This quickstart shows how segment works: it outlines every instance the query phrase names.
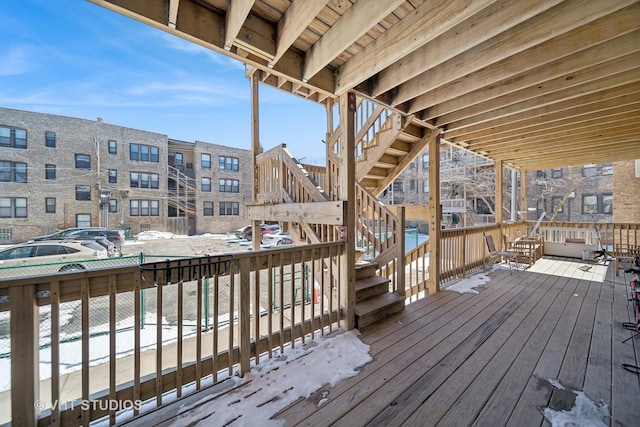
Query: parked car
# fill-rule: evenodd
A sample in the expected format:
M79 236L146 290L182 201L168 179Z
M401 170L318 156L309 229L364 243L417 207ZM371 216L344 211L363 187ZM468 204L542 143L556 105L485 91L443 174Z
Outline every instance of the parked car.
M244 238L245 232L252 227L249 225L236 230L235 234L237 238Z
M280 229L279 225L275 224L262 224L263 225L260 225L261 239L265 234L272 233L279 231ZM245 230L243 236L244 239L251 240L252 238L252 226L249 226L245 228Z
M262 244L267 245L282 245L291 244L294 242L288 232L278 231L279 232L263 234L262 239Z
M66 238L85 239L88 237L99 237L104 238L113 243L115 249L114 253L118 255L122 255L122 248L125 238L123 232L119 230L99 227L81 227L77 228L71 228L55 233L48 235L35 237L29 241L59 240Z
M107 250L93 240L67 240L65 241L40 241L15 245L0 251L0 277L42 274L83 270L88 267L81 261L95 260L108 257ZM33 268L26 267L33 266Z

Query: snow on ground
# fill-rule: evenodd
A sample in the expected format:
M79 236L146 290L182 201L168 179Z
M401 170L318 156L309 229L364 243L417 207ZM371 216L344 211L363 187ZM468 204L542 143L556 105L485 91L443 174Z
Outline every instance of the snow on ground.
M482 286L490 281L490 279L486 274L480 273L463 279L451 285L447 286L442 289L446 290L455 291L461 293L469 293L480 294L475 288Z
M252 370L237 382L244 385L213 400L210 396L189 407L182 408L179 416L173 425L177 427L194 425L203 426L277 426L284 425L284 420L270 419L273 415L300 398L306 398L326 384L333 387L344 379L357 375L359 368L372 360L369 354L369 347L359 340L357 331L350 331L331 337L320 337L303 345L299 343L293 349L289 348L283 353L252 368ZM319 406L331 399L329 390L320 402Z
M606 420L610 418L609 408L607 404L603 401L596 403L590 400L584 392L575 390L567 390L558 380L552 379L546 380L557 390L564 392L575 394L575 400L570 410L556 410L548 407L544 408L543 413L545 417L553 427L581 426L582 427L604 427L610 425Z

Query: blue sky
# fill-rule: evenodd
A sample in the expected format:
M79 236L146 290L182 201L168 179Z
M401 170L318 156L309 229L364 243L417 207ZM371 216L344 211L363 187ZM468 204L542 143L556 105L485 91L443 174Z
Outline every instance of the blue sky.
M107 123L165 134L172 138L191 142L198 140L247 149L251 149L250 81L244 76L244 64L83 0L10 0L3 2L0 25L0 106L5 107L94 120L99 116ZM260 84L260 137L263 147L267 149L285 142L293 155L308 163L324 164L325 115L323 106Z

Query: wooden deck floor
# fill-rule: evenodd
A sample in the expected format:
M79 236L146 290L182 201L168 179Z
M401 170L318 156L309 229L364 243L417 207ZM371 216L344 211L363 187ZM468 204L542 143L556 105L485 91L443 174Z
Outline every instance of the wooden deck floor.
M633 319L628 300L630 275L616 277L611 266L605 276L606 268L594 265L587 271L579 270L585 263L580 261L566 262L543 258L530 269L512 273L502 270L489 273L491 280L475 294L444 291L407 306L404 312L362 331L361 340L369 345L373 361L365 365L358 376L347 379L333 388L327 388L282 410L276 417L286 419L286 425L341 426L384 425L441 426L537 426L546 424L542 409L571 410L577 398L573 390L582 392L595 404L606 404L612 417L606 421L613 426L640 426L640 376L622 369L623 362L639 366L640 337L624 341L633 334L620 325ZM328 402L318 407L320 396L328 398Z

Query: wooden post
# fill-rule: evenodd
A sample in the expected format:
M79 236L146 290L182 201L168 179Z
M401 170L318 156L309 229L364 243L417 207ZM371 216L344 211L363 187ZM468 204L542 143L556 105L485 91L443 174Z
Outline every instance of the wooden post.
M434 137L429 139L428 145L429 149L429 203L428 207L429 217L429 265L428 288L429 293L432 294L440 290L439 282L440 278L441 262L441 221L442 217L441 213L440 196L440 156L439 152L440 144L440 135L438 134Z
M250 294L250 265L248 257L240 259L240 289L239 302L240 306L239 321L239 340L240 362L239 371L241 376L250 371L250 336L251 332L250 323L250 305L251 301Z
M397 237L396 241L397 247L397 276L396 274L397 281L396 292L400 295L405 296L406 289L405 270L405 207L403 206L398 210L397 233Z
M11 339L11 398L12 426L37 426L40 405L39 395L39 316L35 298L36 289L35 285L14 286L9 289L9 296L11 319L10 323Z
M340 155L339 200L346 200L345 224L346 232L345 239L346 243L345 252L341 255L340 270L340 305L343 316L340 322L341 329L350 330L355 327L355 238L356 234L355 217L355 207L356 203L355 190L355 130L356 96L354 92L347 92L340 97L340 128L341 134Z
M252 129L252 160L253 182L253 187L252 191L253 197L253 203L257 205L257 196L259 189L259 177L257 163L257 157L260 153L259 110L259 76L260 72L256 71L251 77L251 115L252 119L251 123ZM251 222L252 230L252 246L253 250L259 250L261 237L260 228L260 220L254 220Z
M503 181L503 165L502 160L495 160L495 219L496 223L501 225L503 222L503 188L504 190Z
M526 177L526 170L520 170L520 209L523 213L520 221L525 223L528 219L528 207L527 200Z

